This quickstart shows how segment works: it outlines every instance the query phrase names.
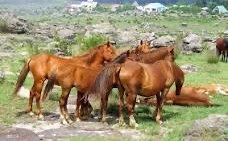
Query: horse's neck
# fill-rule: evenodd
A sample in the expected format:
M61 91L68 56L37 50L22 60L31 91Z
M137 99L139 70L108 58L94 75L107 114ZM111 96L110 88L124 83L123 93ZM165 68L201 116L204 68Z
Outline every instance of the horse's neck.
M78 61L79 59L84 63L85 63L90 66L97 66L104 65L104 60L103 56L98 53L100 52L96 52L94 53L93 51L92 56L90 53L80 56L73 57L73 61L74 60Z

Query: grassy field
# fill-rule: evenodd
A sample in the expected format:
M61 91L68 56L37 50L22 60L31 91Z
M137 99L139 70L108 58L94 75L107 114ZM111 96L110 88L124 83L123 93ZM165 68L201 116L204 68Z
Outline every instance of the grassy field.
M208 115L215 114L228 114L228 97L218 95L212 98L213 103L220 106L206 107L192 107L170 106L164 106L164 116L165 124L161 125L156 124L152 118L152 112L154 109L154 107L139 106L136 110L136 119L139 124L139 130L140 130L149 136L151 140L158 138L160 136L159 132L161 129L165 129L169 131L167 136L165 136L163 140L172 141L177 141L182 140L183 136L185 132L191 125L195 120L207 117ZM197 72L186 75L185 85L192 85L197 86L210 83L217 83L224 84L228 85L228 71L225 71L227 67L227 63L220 62L217 64L208 64L204 54L193 54L188 56L184 55L179 55L176 61L179 65L186 64L195 64L198 68ZM12 98L11 95L16 80L16 76L8 76L0 85L0 124L9 125L13 124L17 118L17 114L27 108L27 100L22 98ZM17 72L21 69L22 61L14 61L9 59L1 62L2 66L8 66L10 71ZM58 105L58 102L49 100L43 104L43 111L48 111L52 109ZM31 86L31 78L29 77L25 83L25 87L30 88ZM117 109L116 100L112 100L115 106L111 108ZM210 140L217 139L217 136L212 136ZM74 138L68 140L75 140Z
M226 29L228 29L228 24L227 20L210 17L208 18L200 18L196 16L190 17L155 16L145 16L141 17L129 16L123 18L118 14L107 15L97 14L85 14L75 17L64 16L59 18L48 16L50 15L32 16L28 14L26 18L35 24L42 23L86 26L92 24L97 24L105 22L111 23L118 29L124 30L136 26L140 32L155 32L159 34L164 34L176 35L189 32L197 33L203 37L207 36L218 37ZM227 105L228 98L217 94L215 97L211 98L212 102L219 106L207 107L192 107L170 106L165 106L164 109L163 114L165 122L163 125L158 125L152 118L152 113L155 107L141 106L136 107L136 119L139 125L139 129L148 136L150 140L177 141L183 140L183 137L186 131L195 120L204 118L212 114L228 114L228 103ZM186 55L180 54L176 61L178 65L189 64L193 64L197 66L198 71L190 74L186 74L184 85L197 86L213 83L216 83L228 85L228 70L227 72L228 63L220 62L216 64L208 64L205 53ZM11 94L15 85L17 77L16 75L7 75L5 79L0 81L0 125L5 125L9 126L16 122L19 113L27 109L28 102L27 99L21 98L13 98ZM16 58L0 59L1 68L10 71L14 73L18 73L22 67L23 61L26 57L17 56ZM43 111L50 111L58 106L58 96L54 95L52 99L42 104ZM116 92L113 92L110 109L113 109L117 115L117 101L116 103L117 96ZM212 134L205 137L205 141L221 140L218 136ZM67 141L80 140L90 140L92 141L101 140L101 138L90 139L88 138L71 138ZM32 78L28 77L24 85L27 88L31 88L32 84ZM17 52L27 51L26 49L21 47L16 41L15 46ZM160 135L160 130L164 130L168 132L166 136ZM149 29L144 28L145 22L150 24ZM102 138L102 140L121 140L117 138L110 139ZM23 41L23 35L17 35L22 38L19 42ZM187 27L181 25L183 22L187 24ZM98 102L92 101L96 107ZM7 36L9 35L1 35L1 37ZM41 45L46 46L46 42Z

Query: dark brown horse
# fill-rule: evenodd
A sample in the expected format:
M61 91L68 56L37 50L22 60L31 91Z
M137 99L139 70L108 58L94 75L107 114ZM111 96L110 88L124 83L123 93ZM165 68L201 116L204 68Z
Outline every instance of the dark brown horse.
M17 81L15 89L13 93L15 96L23 84L29 71L32 73L34 81L33 85L30 91L29 104L28 111L32 116L33 114L32 109L32 105L34 97L36 98L37 114L39 118L43 118L43 116L41 112L40 101L41 93L44 82L46 79L50 78L52 72L59 69L59 68L63 67L67 69L68 66L75 65L79 65L81 66L99 68L103 66L106 61L111 61L115 56L116 55L111 43L108 40L108 42L97 47L93 49L88 53L84 55L71 58L64 58L52 55L46 54L42 54L36 55L30 58L26 63L22 69L19 76ZM70 91L65 90L64 93L68 93Z
M102 82L106 80L106 85L103 85L103 90L100 89L100 93L106 92L108 87L108 89L114 85L110 81L110 76L112 76L111 80L118 80L119 85L118 86L121 91L125 91L127 98L127 107L129 115L130 121L130 126L136 127L137 125L133 115L136 97L138 95L148 97L156 95L157 99L157 104L156 109L154 113L155 118L158 123L162 123L161 118L161 112L164 99L170 88L175 81L176 87L176 95L179 95L184 81L184 74L180 68L174 63L170 61L162 60L157 61L151 64L146 64L133 61L128 59L124 64L118 64L112 65L109 69L111 73L109 75L103 74ZM120 119L122 123L123 121L122 112L120 110ZM122 111L123 101L124 100L120 100L121 104L120 103L120 108ZM101 100L104 96L101 96Z
M218 56L219 58L222 54L222 59L221 60L225 62L227 62L228 60L228 41L224 41L226 40L223 38L218 38L216 41L216 47Z
M130 52L129 53L126 58L126 55L122 60L122 62L116 63L118 62L113 62L110 64L104 67L96 79L94 83L90 88L87 93L93 93L100 94L101 96L101 106L100 113L102 121L105 121L107 106L108 98L110 91L111 93L112 88L117 87L119 90L120 99L119 100L119 110L120 118L119 123L122 124L123 122L122 108L124 99L123 100L124 91L120 83L118 78L117 80L115 76L116 70L112 68L114 68L117 66L125 65L125 61L129 59L145 63L153 63L159 60L163 60L164 59L168 60L172 62L174 61L174 48L160 48L153 51L146 53L137 54Z

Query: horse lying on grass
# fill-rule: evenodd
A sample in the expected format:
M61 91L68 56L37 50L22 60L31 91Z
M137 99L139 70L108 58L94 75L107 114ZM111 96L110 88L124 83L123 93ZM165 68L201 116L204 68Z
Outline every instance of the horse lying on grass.
M206 93L207 93L206 89L202 88L190 87L182 87L181 91L179 96L176 96L175 91L171 90L168 93L165 98L164 104L174 105L189 106L212 106L212 104L209 97ZM140 97L137 101L138 103L142 103L152 105L156 105L156 99L155 97L149 98Z

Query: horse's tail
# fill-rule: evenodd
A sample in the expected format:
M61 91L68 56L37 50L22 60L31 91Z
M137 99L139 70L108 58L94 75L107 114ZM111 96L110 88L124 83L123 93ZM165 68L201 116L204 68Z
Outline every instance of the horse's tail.
M54 74L52 74L49 78L46 85L44 89L44 91L42 95L42 98L41 98L43 102L48 96L48 95L53 88L55 83L56 75Z
M183 86L184 80L184 73L180 68L179 66L175 65L175 79L176 91L176 95L180 95L182 86Z
M16 86L13 92L13 96L16 96L18 92L22 86L26 78L29 71L30 71L29 68L29 64L31 60L30 58L24 65L18 77L16 84Z
M113 86L113 85L117 79L116 80L117 73L119 73L120 68L120 64L111 64L106 66L101 70L101 71L96 78L94 82L90 87L83 98L84 98L85 102L87 101L89 95L92 94L100 94L100 96L103 96L107 94L112 90Z

